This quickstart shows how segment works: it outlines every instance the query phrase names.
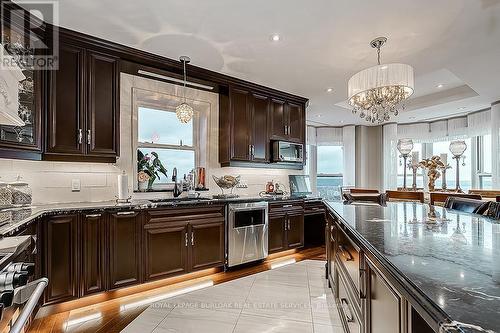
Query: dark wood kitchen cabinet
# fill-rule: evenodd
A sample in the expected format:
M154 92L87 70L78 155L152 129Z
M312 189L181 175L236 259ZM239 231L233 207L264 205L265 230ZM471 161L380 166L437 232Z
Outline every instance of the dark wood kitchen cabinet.
M251 153L251 158L253 162L269 162L270 158L269 153L270 148L268 132L269 106L269 98L263 95L253 94L252 97L252 116L251 127L252 131L251 146L252 144Z
M45 304L57 303L74 299L79 296L78 289L79 276L78 261L79 248L78 244L78 226L79 220L77 214L62 215L53 216L44 220L42 227L42 254L43 258L42 263L42 275L47 277L50 282L45 292Z
M282 100L274 99L271 102L271 139L274 140L282 140L300 143L304 143L305 121L305 109L300 105Z
M304 245L304 215L303 211L291 211L287 213L287 231L286 233L287 245L288 249L301 247Z
M224 221L219 219L220 220L191 222L190 225L190 240L189 238L191 254L190 255L190 269L191 271L220 266L224 265Z
M297 200L295 201L283 201L279 203L273 203L269 205L269 218L268 241L268 249L270 253L278 252L289 249L298 248L304 246L304 210L303 201Z
M81 276L81 292L82 296L104 291L106 287L106 255L107 251L106 230L106 216L101 213L83 214L81 217L81 233L82 237L81 252L82 273Z
M282 251L286 249L286 215L270 215L268 223L269 224L268 231L268 249L269 253L273 253Z
M287 140L287 130L286 125L287 127L287 122L285 108L285 100L272 99L270 103L271 107L270 115L271 123L271 139L280 140Z
M251 96L249 92L241 89L234 88L230 90L230 103L232 131L230 146L231 144L231 152L230 159L233 161L251 161L251 126L248 126L251 124L250 105L250 100Z
M47 138L44 159L51 160L76 161L114 162L119 151L119 59L93 50L75 40L60 38L59 69L51 72L49 76L49 100L46 123L46 132Z
M141 250L142 244L141 240L142 224L142 220L140 214L134 211L120 211L109 214L109 284L108 288L112 289L130 285L136 284L141 282L141 273L142 265ZM165 255L164 251L161 255Z

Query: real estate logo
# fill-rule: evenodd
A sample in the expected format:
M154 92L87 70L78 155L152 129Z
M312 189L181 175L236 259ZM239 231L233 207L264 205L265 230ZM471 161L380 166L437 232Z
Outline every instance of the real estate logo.
M0 69L45 70L54 70L58 69L59 50L59 35L58 31L59 19L59 5L57 0L19 0L14 3L10 1L1 1L1 26Z

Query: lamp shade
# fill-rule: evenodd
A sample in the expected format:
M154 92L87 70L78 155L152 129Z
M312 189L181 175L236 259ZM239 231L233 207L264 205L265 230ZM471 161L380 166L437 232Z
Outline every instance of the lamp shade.
M463 154L467 148L465 141L461 140L457 140L459 141L452 141L450 144L449 149L452 154L456 157L463 155Z
M401 155L407 155L412 151L413 147L413 141L410 139L401 139L399 140L398 141L397 148Z

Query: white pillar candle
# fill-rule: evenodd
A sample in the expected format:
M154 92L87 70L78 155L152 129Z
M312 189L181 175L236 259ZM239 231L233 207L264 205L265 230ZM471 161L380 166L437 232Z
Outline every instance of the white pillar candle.
M447 163L447 155L446 153L442 153L441 155L440 153L440 158L442 162L446 167Z
M417 151L413 151L412 154L412 165L414 166L418 165L419 161L419 152Z

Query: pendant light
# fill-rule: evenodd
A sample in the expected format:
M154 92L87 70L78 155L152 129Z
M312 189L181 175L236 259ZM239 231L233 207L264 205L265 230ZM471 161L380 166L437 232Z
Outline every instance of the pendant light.
M192 119L194 111L192 107L188 104L186 102L186 83L187 79L186 70L186 64L190 62L190 58L187 56L181 56L180 59L183 65L184 80L183 81L183 102L179 105L176 108L176 113L177 117L181 123L187 123Z

